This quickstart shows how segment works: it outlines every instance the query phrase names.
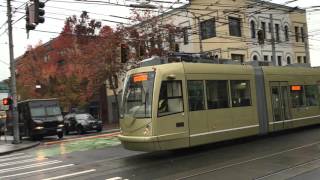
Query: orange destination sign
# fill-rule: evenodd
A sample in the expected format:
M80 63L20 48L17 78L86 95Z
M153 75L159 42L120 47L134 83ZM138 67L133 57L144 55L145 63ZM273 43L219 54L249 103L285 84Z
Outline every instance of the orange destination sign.
M140 74L135 74L133 77L133 81L135 82L146 81L148 79L148 75L146 73L142 73Z
M291 85L291 90L294 91L300 91L301 90L301 86L299 85L293 85L292 87Z

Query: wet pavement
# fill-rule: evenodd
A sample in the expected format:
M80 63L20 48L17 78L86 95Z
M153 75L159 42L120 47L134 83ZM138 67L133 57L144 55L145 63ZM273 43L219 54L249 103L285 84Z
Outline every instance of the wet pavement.
M319 179L320 171L320 127L307 128L293 131L264 137L247 138L243 139L179 150L148 153L125 150L115 136L117 135L104 136L97 134L77 137L68 139L59 143L50 144L53 141L47 141L49 144L43 144L33 149L7 156L0 156L0 179L22 179L26 180L45 179L75 179L80 180L84 179L105 180L144 179L224 179L240 180L255 179L268 180L291 179L295 180L310 179Z

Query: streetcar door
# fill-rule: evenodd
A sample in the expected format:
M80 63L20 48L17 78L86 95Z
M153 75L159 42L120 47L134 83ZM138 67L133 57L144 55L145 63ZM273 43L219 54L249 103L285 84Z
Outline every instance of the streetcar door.
M176 80L172 80L162 81L161 84L158 101L157 116L157 131L160 149L164 150L167 149L171 149L185 147L189 147L189 135L188 128L187 117L184 112L183 89L183 81L178 79L179 77L177 76Z
M286 122L286 120L290 119L289 100L289 94L288 83L286 82L271 82L271 98L272 102L273 122L273 126L274 130L279 130L284 129L292 127L291 126L290 122Z
M204 144L208 142L208 138L205 134L208 132L208 128L206 107L204 82L203 80L188 80L187 82L188 98L189 113L188 114L189 119L190 139L190 146L195 145Z

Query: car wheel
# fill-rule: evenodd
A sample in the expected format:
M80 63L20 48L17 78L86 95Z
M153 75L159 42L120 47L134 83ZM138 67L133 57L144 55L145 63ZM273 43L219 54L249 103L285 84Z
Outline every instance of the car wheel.
M63 132L61 132L57 134L58 138L61 139L63 138Z
M69 135L69 130L66 126L64 131L65 135Z
M77 132L80 136L80 134L84 134L84 130L82 126L78 126L77 128Z
M102 131L102 128L99 128L95 131L100 132Z

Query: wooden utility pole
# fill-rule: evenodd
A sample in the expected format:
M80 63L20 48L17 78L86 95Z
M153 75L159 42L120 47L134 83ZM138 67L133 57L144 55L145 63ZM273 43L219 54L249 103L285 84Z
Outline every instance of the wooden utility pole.
M13 102L12 107L13 128L14 136L13 144L17 144L20 143L19 126L18 120L17 103L16 86L15 67L14 56L13 47L12 28L12 19L11 4L10 0L7 0L7 11L8 21L7 19L8 27L9 45L10 65L11 80L10 89Z

